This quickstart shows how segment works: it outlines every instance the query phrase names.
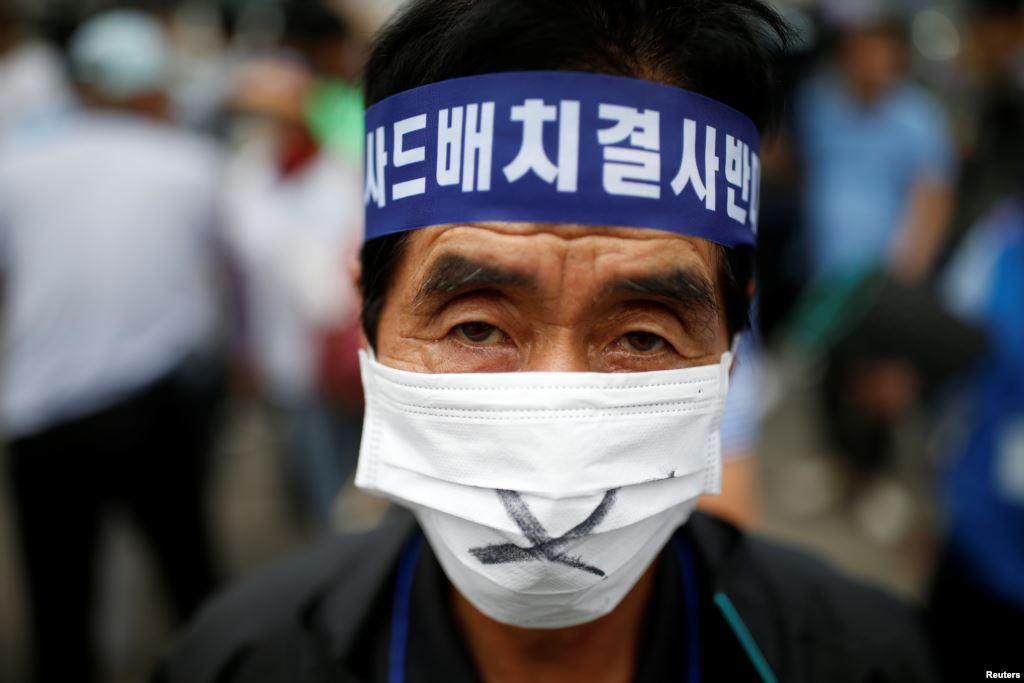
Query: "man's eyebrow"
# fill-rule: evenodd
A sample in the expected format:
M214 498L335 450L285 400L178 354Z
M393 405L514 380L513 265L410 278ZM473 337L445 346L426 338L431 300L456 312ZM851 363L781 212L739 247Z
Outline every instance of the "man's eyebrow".
M495 287L537 289L536 279L530 274L453 254L440 257L431 267L414 300L417 305L441 296L449 296L474 287Z
M622 279L609 283L605 288L605 293L620 294L639 294L662 299L682 310L689 323L708 325L716 323L721 311L715 288L705 276L693 270L678 269L671 271Z

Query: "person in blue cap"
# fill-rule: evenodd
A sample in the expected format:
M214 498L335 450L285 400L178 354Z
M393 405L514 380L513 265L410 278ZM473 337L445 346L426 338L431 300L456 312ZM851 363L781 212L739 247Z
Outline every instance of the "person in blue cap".
M721 422L737 334L746 328L759 200L759 137L780 108L772 57L788 32L774 11L757 0L560 0L419 0L408 5L379 37L367 67L366 232L360 275L366 341L361 356L366 412L356 484L412 511L366 535L336 539L216 600L168 652L153 676L157 683L251 681L778 681L927 681L929 668L913 615L889 597L843 579L809 557L752 539L722 521L693 512L699 497L721 491Z

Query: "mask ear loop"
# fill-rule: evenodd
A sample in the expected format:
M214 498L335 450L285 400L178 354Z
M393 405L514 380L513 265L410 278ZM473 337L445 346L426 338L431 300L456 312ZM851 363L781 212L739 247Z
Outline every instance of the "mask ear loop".
M743 337L743 333L737 333L733 335L732 341L730 347L730 354L734 357L736 357L742 344Z
M705 480L705 493L712 494L720 494L722 475L721 442L720 429L726 406L731 373L741 342L741 337L738 333L733 338L730 349L722 354L719 365L718 392L720 404L719 410L713 430L712 442L713 446L709 444L709 457L705 465L707 474ZM711 458L711 453L716 453L715 458Z
M722 355L721 362L727 371L730 371L735 364L737 358L742 344L742 335L738 333L733 335L729 350Z
M725 401L731 377L731 372L736 363L736 360L741 346L742 338L741 334L734 334L732 340L730 349L722 354L720 362L721 371L719 389L723 402Z

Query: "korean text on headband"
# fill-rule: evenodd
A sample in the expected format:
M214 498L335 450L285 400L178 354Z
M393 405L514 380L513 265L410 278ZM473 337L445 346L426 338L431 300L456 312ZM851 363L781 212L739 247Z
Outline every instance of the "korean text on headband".
M432 225L501 221L645 227L698 237L729 247L756 243L760 169L758 130L749 118L720 102L686 90L631 78L578 72L538 71L488 74L443 81L393 95L371 107L366 114L367 130L365 195L367 240Z

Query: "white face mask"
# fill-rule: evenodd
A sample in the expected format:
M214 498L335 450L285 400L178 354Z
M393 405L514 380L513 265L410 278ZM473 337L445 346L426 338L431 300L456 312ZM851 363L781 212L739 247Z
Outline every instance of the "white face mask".
M677 527L688 518L701 494L719 492L721 476L719 427L724 406L732 355L726 352L718 365L644 373L559 373L547 372L436 374L413 373L385 367L361 351L362 380L366 397L366 413L356 485L413 509L448 578L477 609L497 621L527 628L561 628L593 621L614 609L648 568Z

